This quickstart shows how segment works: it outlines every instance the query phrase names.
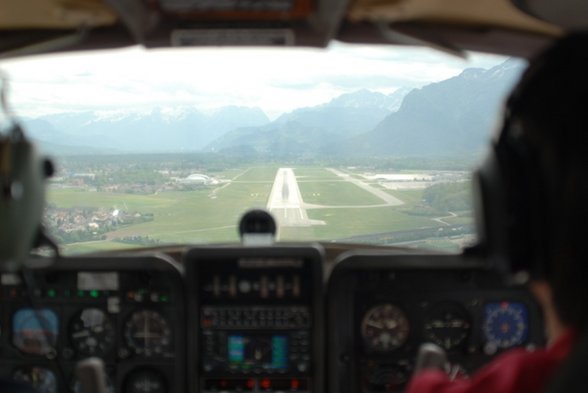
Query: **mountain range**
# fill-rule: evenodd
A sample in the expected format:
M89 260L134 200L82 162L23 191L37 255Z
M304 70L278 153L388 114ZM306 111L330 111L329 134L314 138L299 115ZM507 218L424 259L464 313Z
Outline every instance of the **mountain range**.
M330 152L337 153L343 141L349 138L363 134L373 129L384 119L399 108L404 98L409 91L404 88L389 95L363 90L342 95L325 104L313 107L301 108L281 116L274 121L261 127L245 127L234 130L226 134L209 145L208 149L215 151L242 151L253 150L258 153L275 155L279 156L288 155L313 154Z
M27 132L48 151L57 154L111 152L162 152L209 151L270 156L355 155L370 156L379 155L425 156L461 154L465 152L475 152L484 148L498 117L503 100L518 78L524 66L519 60L509 60L488 70L471 68L452 78L417 89L400 89L389 95L367 90L361 90L341 95L324 104L297 109L270 121L260 108L227 106L208 114L189 107L155 109L148 113L119 113L101 114L90 112L56 114L23 120Z
M479 151L486 147L493 130L498 123L504 101L525 67L520 61L510 60L490 69L466 69L459 76L414 90L406 96L399 110L385 119L373 130L354 139L351 143L355 151L381 155L388 154L409 156L422 155L437 155L447 153L455 154Z
M82 147L85 152L90 145L92 151L113 152L176 152L201 150L215 139L236 128L244 126L262 126L270 122L262 109L232 106L227 106L210 113L201 112L194 108L184 107L176 108L172 111L165 109L157 108L147 113L107 113L83 112L54 114L32 119L24 119L24 124L28 133L49 152L60 152L73 146Z

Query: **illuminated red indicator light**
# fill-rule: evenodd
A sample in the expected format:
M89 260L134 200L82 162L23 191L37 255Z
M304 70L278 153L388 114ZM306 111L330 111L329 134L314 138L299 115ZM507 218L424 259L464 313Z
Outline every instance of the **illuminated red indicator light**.
M291 389L294 390L298 390L300 386L300 381L297 379L292 379L291 382Z
M504 301L500 303L500 307L503 309L505 309L509 307L509 303L505 301Z
M265 378L261 380L260 383L261 388L266 389L264 390L269 390L271 387L271 381L269 379Z

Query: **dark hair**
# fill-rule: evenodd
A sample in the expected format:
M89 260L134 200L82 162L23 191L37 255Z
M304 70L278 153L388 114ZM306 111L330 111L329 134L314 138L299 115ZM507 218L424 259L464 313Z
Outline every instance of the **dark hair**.
M529 194L530 219L523 229L532 234L532 251L527 255L535 261L544 261L544 277L553 287L555 306L560 317L564 323L580 328L588 326L588 259L584 261L588 242L588 33L581 33L562 38L533 61L522 77L510 98L507 107L511 121L519 128L509 132L519 133L529 157L528 165L530 176L536 178L528 183L531 187Z

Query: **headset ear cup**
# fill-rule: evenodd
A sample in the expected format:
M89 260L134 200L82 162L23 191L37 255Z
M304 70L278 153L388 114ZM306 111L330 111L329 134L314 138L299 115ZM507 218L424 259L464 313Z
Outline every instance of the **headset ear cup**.
M494 148L493 147L480 168L473 174L473 189L475 213L475 221L479 244L484 254L495 268L505 273L511 270L508 261L508 239L505 235L507 225L506 208L506 190L504 186L504 180L501 174Z
M547 197L542 195L548 191L541 186L539 164L528 148L528 142L523 139L514 121L508 116L499 138L493 145L489 155L474 176L477 230L480 237L480 245L485 254L500 271L511 274L525 272L536 278L544 277L546 254L548 250L548 242L540 221L542 204Z
M45 172L43 161L37 154L35 147L25 139L15 141L7 140L0 141L1 162L0 179L2 191L0 195L0 268L15 269L19 267L27 257L33 245L40 227L43 213L45 196L44 191Z

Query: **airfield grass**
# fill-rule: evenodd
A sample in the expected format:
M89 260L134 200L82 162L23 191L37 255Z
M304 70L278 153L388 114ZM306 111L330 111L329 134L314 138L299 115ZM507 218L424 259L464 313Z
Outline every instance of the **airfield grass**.
M217 178L226 179L230 180L238 177L244 174L247 169L241 168L232 168L230 169L225 169L215 172L214 171L210 173L213 176Z
M457 243L447 239L427 239L427 240L405 244L401 245L411 248L430 249L434 249L440 251L451 253L455 253L460 251L461 247Z
M64 246L61 251L67 254L72 255L93 252L107 251L129 249L135 248L138 246L135 245L106 240L104 241L96 241L82 242L70 244Z
M337 180L341 180L341 178L332 172L324 168L312 167L295 167L293 169L298 180L299 184L301 183L320 180L321 181Z
M415 217L402 213L397 207L380 207L382 208L330 209L323 209L311 210L308 212L311 219L324 221L327 225L313 227L316 237L323 239L343 238L366 234L415 229L423 227L431 226L431 220L421 217Z
M321 209L307 210L310 219L323 221L326 225L317 225L309 227L289 227L280 229L280 240L333 240L377 233L416 229L436 225L428 218L411 216L403 213L395 207L375 208Z
M255 181L257 182L262 181L273 182L275 178L276 173L279 168L278 166L265 166L263 167L257 167L247 168L242 171L242 174L235 179L237 181Z
M382 190L387 193L398 198L403 201L407 205L414 205L422 201L423 189L416 189L394 190L386 189L385 187L381 187Z
M78 189L51 188L48 196L49 201L59 207L92 207L153 214L153 221L125 226L107 234L107 240L69 244L64 247L66 253L80 253L137 247L141 246L122 243L116 239L134 236L147 236L162 243L180 243L231 242L238 241L237 223L244 211L250 208L265 208L269 197L278 166L268 167L234 168L229 172L214 174L219 177L236 179L232 183L191 191L172 191L146 195L86 191ZM305 203L329 206L347 206L343 208L323 208L306 210L310 219L323 221L325 225L316 225L309 227L288 227L280 229L280 240L325 240L340 239L373 233L407 230L439 225L426 217L406 214L405 210L421 201L422 190L386 191L406 202L402 205L396 206L361 208L352 206L377 205L385 203L372 194L349 182L333 180L340 178L324 168L304 167L293 169L300 180L299 185ZM466 217L455 217L454 222L463 221Z
M53 188L50 187L48 191L48 201L61 208L86 207L98 208L98 207L122 209L130 211L152 212L159 209L164 209L174 204L174 200L172 196L167 197L165 194L151 195L144 195L100 192L92 192L81 189L67 188L69 189Z

